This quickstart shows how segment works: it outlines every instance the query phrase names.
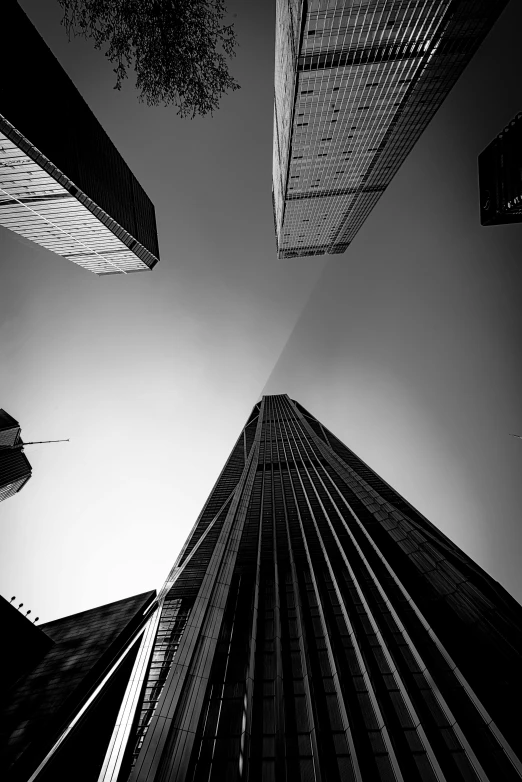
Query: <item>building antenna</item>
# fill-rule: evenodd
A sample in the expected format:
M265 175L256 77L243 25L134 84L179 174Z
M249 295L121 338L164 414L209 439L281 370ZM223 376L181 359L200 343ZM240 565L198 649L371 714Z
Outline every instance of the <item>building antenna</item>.
M27 445L38 444L42 444L62 442L69 442L69 438L67 439L56 440L40 441L22 441L13 445L5 446L5 448L13 450L25 448Z
M57 440L39 441L35 441L23 442L22 445L24 447L30 444L43 444L47 443L66 442L70 442L69 438L65 439Z

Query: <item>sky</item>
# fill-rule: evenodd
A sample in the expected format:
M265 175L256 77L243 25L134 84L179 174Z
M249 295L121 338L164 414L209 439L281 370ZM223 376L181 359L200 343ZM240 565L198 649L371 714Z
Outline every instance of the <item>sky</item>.
M520 353L522 225L481 228L478 216L476 156L520 109L522 5L512 1L344 255L276 260L271 198L274 3L240 0L228 2L241 46L231 68L242 89L226 97L213 117L180 120L172 107L151 108L139 103L131 80L117 93L110 63L85 40L66 41L56 0L22 0L21 4L104 127L156 207L161 261L152 273L100 278L0 227L0 405L21 423L24 440L71 438L69 443L27 447L34 477L18 495L0 504L0 593L21 603L43 622L161 586L251 410L262 393L290 393L520 600L522 441L508 435L522 430Z

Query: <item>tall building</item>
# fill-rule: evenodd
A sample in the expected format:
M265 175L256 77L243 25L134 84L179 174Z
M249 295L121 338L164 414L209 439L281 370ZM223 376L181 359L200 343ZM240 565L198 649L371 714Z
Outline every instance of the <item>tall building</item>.
M0 619L3 637L7 640L3 649L3 664L0 676L0 775L3 780L54 782L68 779L83 782L97 779L140 646L140 637L151 613L155 608L156 592L152 591L37 626L0 597Z
M274 114L273 197L278 258L343 253L352 240L500 14L508 0L307 0L276 0L275 110Z
M22 489L31 477L32 471L31 465L23 452L23 442L21 438L21 428L18 422L4 410L0 408L0 502L12 496Z
M255 406L158 597L158 609L147 621L130 675L110 736L103 722L105 754L98 756L96 776L81 776L82 782L395 782L513 782L522 778L520 716L522 636L522 609L510 595L301 406L283 395L265 397ZM61 778L44 765L28 782ZM82 757L99 746L93 733L93 745L83 746Z
M137 272L152 269L159 260L159 254L154 206L80 94L15 0L5 0L2 6L2 28L10 33L3 36L1 59L4 77L0 85L0 224L81 266L99 275Z
M481 224L486 226L518 222L522 222L522 113L519 113L488 146L481 154L478 159L479 170L480 210Z

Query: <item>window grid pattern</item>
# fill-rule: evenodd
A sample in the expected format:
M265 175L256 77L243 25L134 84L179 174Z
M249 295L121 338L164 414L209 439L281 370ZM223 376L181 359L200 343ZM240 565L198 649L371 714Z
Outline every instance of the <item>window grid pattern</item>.
M0 486L0 502L15 495L27 482L31 476L29 475L2 486Z
M80 191L6 122L0 117L0 224L7 228L86 269L99 275L148 271L158 260Z
M3 427L4 422L2 419L3 417L7 418L7 414L2 410L0 408L0 449L3 448L13 446L21 441L21 429L17 422L12 419L12 424L9 420Z
M0 486L5 495L3 499L11 496L22 488L31 476L32 468L22 448L0 448Z
M0 448L9 447L15 445L20 433L20 427L15 427L10 429L0 430Z
M363 0L354 4L341 0L315 0L302 6L301 38L297 60L289 64L296 38L287 0L279 0L277 14L274 155L274 214L279 258L344 252L483 39L505 4L504 0L485 4L482 0L454 2L447 0ZM282 72L286 64L286 81Z

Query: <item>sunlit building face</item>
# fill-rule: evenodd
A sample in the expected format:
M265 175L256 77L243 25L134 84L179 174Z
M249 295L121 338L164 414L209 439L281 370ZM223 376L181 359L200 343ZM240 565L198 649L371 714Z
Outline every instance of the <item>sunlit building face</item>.
M274 118L273 195L277 249L279 258L344 253L504 7L507 0L452 2L448 0L341 0L278 0L276 15L275 104Z

